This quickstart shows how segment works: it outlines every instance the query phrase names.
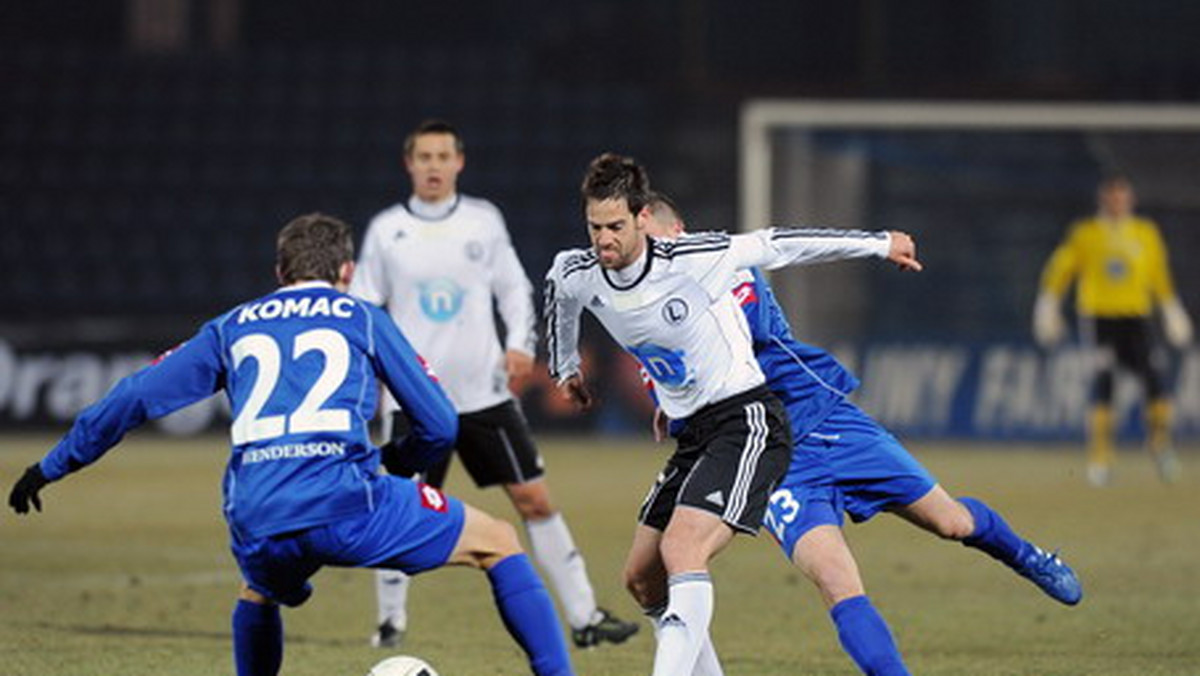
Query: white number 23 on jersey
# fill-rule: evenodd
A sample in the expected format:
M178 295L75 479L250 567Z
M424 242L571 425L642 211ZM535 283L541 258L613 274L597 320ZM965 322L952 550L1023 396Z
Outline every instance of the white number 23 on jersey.
M280 346L272 336L263 333L249 334L237 340L231 347L235 370L247 357L257 361L257 376L247 399L231 426L232 443L236 445L273 438L289 433L350 431L351 425L350 411L345 409L323 409L322 405L343 384L349 368L349 347L345 337L339 332L329 329L314 329L295 335L291 359L296 360L312 350L320 351L324 358L324 367L316 380L292 412L287 415L260 416L279 379L282 361Z

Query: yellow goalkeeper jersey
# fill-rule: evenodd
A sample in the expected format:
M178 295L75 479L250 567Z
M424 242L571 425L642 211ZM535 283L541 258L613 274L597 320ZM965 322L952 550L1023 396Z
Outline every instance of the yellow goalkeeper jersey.
M1156 305L1175 296L1164 243L1155 223L1145 218L1132 216L1116 221L1093 217L1073 223L1067 237L1054 252L1044 268L1041 281L1041 289L1062 296L1077 278L1076 311L1083 316L1106 318L1149 316Z

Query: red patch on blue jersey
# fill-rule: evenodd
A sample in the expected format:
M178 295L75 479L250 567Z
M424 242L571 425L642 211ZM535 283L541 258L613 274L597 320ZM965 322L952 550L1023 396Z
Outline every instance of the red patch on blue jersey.
M735 298L740 306L745 306L751 303L757 303L758 299L753 282L744 282L736 287L733 291Z
M165 351L153 359L150 363L150 365L156 365L158 364L177 350L184 345L184 343L180 343Z
M436 488L423 483L418 482L417 485L421 501L422 507L438 512L443 513L447 512L448 508L448 501L442 492Z
M418 360L427 376L435 383L439 383L440 382L438 377L430 365L423 356L417 355Z

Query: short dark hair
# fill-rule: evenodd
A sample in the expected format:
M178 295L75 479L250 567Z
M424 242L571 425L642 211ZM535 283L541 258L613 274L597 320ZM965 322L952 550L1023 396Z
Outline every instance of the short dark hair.
M647 201L646 205L652 212L657 213L664 209L670 212L674 219L682 223L686 222L682 213L673 199L664 193L652 190L647 193Z
M1109 189L1118 185L1132 188L1132 184L1127 175L1119 172L1106 173L1101 179L1099 183L1099 188L1101 191Z
M581 187L584 209L589 199L599 201L624 198L631 212L637 214L649 203L650 187L648 174L644 167L632 158L609 152L602 154L591 161Z
M406 138L404 144L404 153L406 157L411 155L415 147L417 137L428 134L450 134L454 139L455 148L458 154L462 154L465 147L461 136L455 126L445 120L433 118L422 121Z
M337 284L342 265L354 259L354 245L352 231L349 225L335 217L320 213L311 213L295 218L281 229L277 238L277 264L280 281L286 285L302 281L319 280Z

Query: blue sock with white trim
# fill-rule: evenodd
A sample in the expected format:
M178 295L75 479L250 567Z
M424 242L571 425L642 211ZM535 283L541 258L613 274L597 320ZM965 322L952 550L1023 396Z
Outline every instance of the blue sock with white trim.
M276 676L280 670L283 654L283 629L279 605L272 604L259 604L243 599L239 599L232 616L232 627L236 672L238 676Z
M869 676L910 676L886 623L873 606L866 594L843 600L832 607L829 612L836 627L841 644L862 671Z
M507 629L527 654L534 672L538 676L569 676L573 674L563 633L552 600L525 553L508 556L487 571L496 604Z
M1000 515L980 500L968 497L958 499L971 512L975 525L974 532L962 541L963 545L978 549L1011 567L1016 567L1022 555L1030 544L1014 532Z

